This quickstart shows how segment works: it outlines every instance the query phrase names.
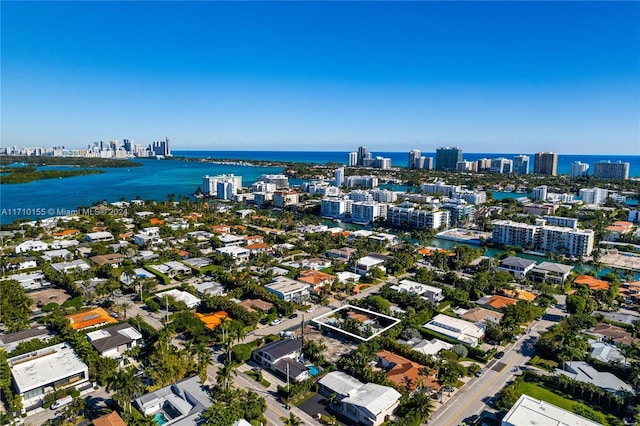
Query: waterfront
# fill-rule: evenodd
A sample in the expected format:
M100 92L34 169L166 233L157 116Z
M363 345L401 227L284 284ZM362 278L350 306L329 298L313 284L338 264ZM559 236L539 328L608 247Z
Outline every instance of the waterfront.
M169 194L173 194L176 200L183 196L192 196L201 183L203 175L233 174L243 176L243 186L251 185L263 173L281 173L283 169L278 167L270 167L214 164L203 162L190 162L175 160L134 160L141 163L143 167L121 168L101 168L107 173L79 176L71 178L40 180L23 184L0 185L0 198L2 214L0 218L0 223L5 224L21 218L40 219L54 215L61 209L73 210L80 206L88 206L101 201L114 202L122 199L127 200L138 198L146 200L165 200ZM61 166L51 166L53 170ZM20 212L30 212L33 214L25 214ZM51 215L46 212L57 212Z
M226 159L275 161L326 164L331 163L347 165L348 152L336 151L200 151L174 150L173 155L194 158ZM599 161L624 162L630 162L629 177L640 177L640 155L593 155L571 154L558 154L558 174L569 174L571 163L578 160L590 165L589 174L593 172L594 163ZM390 158L392 167L407 167L408 152L381 152L373 151L372 155ZM475 161L482 158L495 158L504 157L510 159L514 156L524 153L471 153L463 152L463 158L468 161ZM533 172L534 154L525 154L530 156L530 173ZM423 152L422 156L435 158L435 152ZM358 148L354 146L354 151Z

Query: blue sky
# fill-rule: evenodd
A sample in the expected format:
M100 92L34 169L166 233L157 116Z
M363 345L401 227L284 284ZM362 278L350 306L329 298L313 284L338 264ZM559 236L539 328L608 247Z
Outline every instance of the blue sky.
M640 4L636 2L256 2L1 2L1 69L2 145L84 147L94 141L130 138L143 145L170 136L173 149L248 150L352 150L363 144L373 151L407 151L415 148L430 152L443 145L457 145L467 152L532 152L640 154Z

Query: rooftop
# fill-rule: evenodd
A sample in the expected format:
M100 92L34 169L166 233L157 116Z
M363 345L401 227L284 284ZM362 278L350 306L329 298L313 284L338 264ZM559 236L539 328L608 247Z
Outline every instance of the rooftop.
M525 426L529 425L562 426L599 426L600 424L585 418L546 402L531 397L523 393L501 422L503 426Z
M10 358L7 361L11 369L11 373L16 386L21 393L71 376L86 370L87 366L80 358L68 343L59 344L25 354Z
M78 330L90 327L92 327L104 324L114 324L119 322L111 316L107 311L102 308L94 308L83 312L65 316L65 318L69 319L71 326L74 330Z

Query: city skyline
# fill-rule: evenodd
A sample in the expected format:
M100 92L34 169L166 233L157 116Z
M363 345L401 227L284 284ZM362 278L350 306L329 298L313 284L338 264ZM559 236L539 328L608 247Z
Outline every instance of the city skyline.
M2 2L2 146L63 146L80 149L98 140L129 139L146 146L165 134L171 137L173 150L245 150L348 151L359 144L378 152L433 151L442 146L460 146L464 152L511 153L550 151L562 154L640 154L640 86L637 79L640 69L640 6L635 2L485 3L450 2L363 3L71 2Z

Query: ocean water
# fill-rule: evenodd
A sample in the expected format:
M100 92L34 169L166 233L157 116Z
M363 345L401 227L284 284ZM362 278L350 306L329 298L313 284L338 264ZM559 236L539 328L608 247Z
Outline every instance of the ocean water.
M0 223L6 224L22 218L38 219L61 214L65 210L73 210L80 206L88 206L103 200L110 202L121 200L130 200L139 197L143 199L165 200L172 193L177 201L180 196L192 196L201 184L203 175L233 174L243 176L243 186L251 185L263 173L281 173L283 169L279 167L257 167L168 160L146 160L137 160L143 167L121 168L103 168L107 173L59 179L46 179L23 184L0 185ZM58 165L50 169L61 169Z
M315 163L323 164L328 163L337 163L346 165L348 161L348 152L326 151L197 151L172 151L173 155L177 156L201 158L276 161ZM636 155L566 155L558 154L558 174L570 174L571 163L578 161L589 164L589 174L593 171L594 163L607 160L613 162L621 161L630 163L630 177L640 177L640 156ZM463 158L468 161L475 161L482 158L494 158L503 157L511 159L516 155L523 154L530 156L530 172L533 171L534 154L520 153L463 153ZM406 167L408 163L408 152L372 152L373 156L391 158L392 167ZM422 155L426 157L433 157L435 162L435 153L423 152Z
M0 223L5 224L24 218L35 219L64 214L64 210L73 210L80 206L88 206L101 201L114 202L122 199L129 200L139 197L143 199L165 200L170 193L177 199L181 196L191 196L201 184L201 179L203 175L233 174L243 176L243 186L251 185L262 173L282 173L282 167L272 167L206 163L170 160L140 159L142 167L124 168L103 168L107 173L69 178L42 180L24 184L0 185ZM174 151L173 155L196 158L281 161L316 163L337 163L346 164L348 153L344 152L217 151ZM640 156L601 156L559 155L559 173L568 173L571 162L578 160L592 164L599 160L630 161L631 176L640 176ZM373 154L392 158L392 166L406 166L408 153L377 152ZM510 158L513 154L478 154L464 154L467 160L503 156ZM524 196L522 194L506 193L496 198ZM300 179L290 179L291 184L302 184ZM65 167L51 165L51 170ZM434 154L424 153L428 157Z

